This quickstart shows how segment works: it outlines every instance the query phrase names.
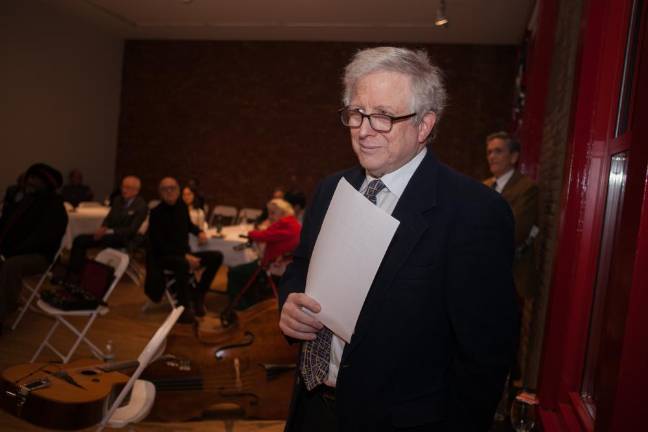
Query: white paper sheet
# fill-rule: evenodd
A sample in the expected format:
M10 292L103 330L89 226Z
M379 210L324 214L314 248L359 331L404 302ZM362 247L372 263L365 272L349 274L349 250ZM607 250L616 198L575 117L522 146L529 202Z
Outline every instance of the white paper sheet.
M324 220L313 251L308 271L305 292L319 302L322 308L317 318L343 340L349 344L361 309L384 255L399 224L397 220L372 203L342 178L339 182Z

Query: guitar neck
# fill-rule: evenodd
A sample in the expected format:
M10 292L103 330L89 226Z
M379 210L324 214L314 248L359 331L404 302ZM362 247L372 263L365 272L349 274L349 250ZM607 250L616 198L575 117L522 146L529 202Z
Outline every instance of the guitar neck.
M102 365L96 368L104 372L111 372L123 370L125 369L136 368L139 366L139 361L135 360L130 360L132 361L127 361L110 364Z

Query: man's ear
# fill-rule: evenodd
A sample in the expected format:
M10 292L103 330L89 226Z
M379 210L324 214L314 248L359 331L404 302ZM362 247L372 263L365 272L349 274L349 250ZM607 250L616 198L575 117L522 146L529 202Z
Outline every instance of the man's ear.
M436 122L436 115L433 111L428 111L423 118L418 126L418 143L424 143L432 131Z

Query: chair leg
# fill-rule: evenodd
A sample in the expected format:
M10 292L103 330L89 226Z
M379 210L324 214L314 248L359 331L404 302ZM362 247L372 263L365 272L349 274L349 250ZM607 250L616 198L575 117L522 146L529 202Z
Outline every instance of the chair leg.
M78 336L76 340L68 352L64 359L64 363L67 363L75 352L82 341L86 343L90 348L94 356L101 360L104 356L103 352L99 348L86 338L86 334L98 315L94 314L90 318L80 333L79 330L63 318L57 317L68 329Z
M29 363L33 363L40 354L45 346L48 345L49 340L52 335L60 323L58 319L56 321L35 353Z
M36 298L41 287L49 273L47 270L41 277L36 285L33 289L28 283L23 283L23 286L27 288L31 293L28 299L25 303L20 312L18 316L12 325L11 328L12 331L16 329L17 325L19 324L27 310L29 309Z

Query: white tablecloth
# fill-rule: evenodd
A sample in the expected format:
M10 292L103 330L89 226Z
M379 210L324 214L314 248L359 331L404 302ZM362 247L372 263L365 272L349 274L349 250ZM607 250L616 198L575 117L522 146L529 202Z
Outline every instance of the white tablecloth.
M246 234L254 228L250 225L236 225L223 227L222 232L222 237L216 237L216 230L213 229L207 230L208 240L205 245L198 245L197 237L189 234L189 244L192 252L212 251L215 250L222 252L224 256L224 264L230 267L252 262L258 258L257 252L252 248L245 248L242 250L235 250L234 247L244 243L248 240L239 237L239 234Z
M77 235L84 234L92 234L100 227L102 222L110 210L110 207L88 207L86 208L82 208L72 212L68 212L68 224L64 239L63 246L68 249L71 249L73 240Z

